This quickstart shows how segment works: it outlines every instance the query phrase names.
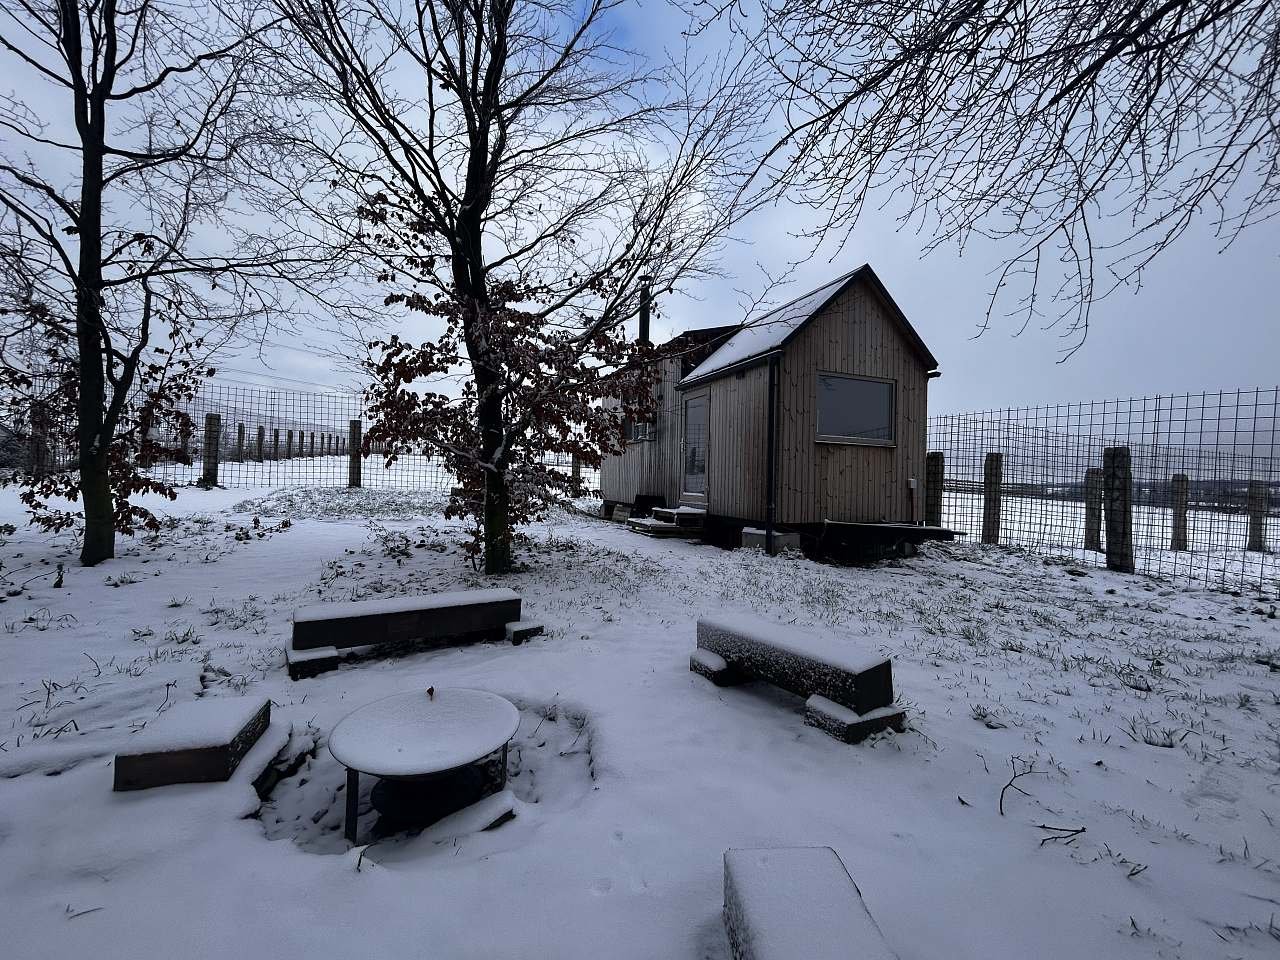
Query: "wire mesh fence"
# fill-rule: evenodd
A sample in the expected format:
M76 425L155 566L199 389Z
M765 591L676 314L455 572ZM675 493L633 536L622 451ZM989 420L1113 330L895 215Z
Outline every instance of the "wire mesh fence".
M1225 589L1280 589L1280 460L1277 408L1280 388L1262 388L985 411L932 417L928 425L929 470L926 517L976 540L1019 546L1082 563L1134 570Z
M387 467L384 446L362 442L368 422L359 393L309 393L239 386L211 381L193 399L177 404L184 416L169 420L153 437L170 454L156 458L145 468L153 478L175 486L210 483L229 488L300 486L353 486L450 492L457 480L439 457L417 454L403 455ZM45 421L54 405L43 402L39 386L6 403L6 423L0 426L0 465L40 473L74 469L74 455L65 440L69 431L54 429ZM549 455L543 463L567 474L577 472L589 489L599 488L598 471L573 463L570 457Z

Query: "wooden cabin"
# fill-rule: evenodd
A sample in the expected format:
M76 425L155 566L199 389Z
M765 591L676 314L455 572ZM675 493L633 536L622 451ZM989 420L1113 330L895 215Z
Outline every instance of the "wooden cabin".
M923 512L928 380L938 375L938 363L869 265L865 265L742 325L689 331L664 344L657 413L653 423L629 425L625 451L604 461L600 475L606 515L622 506L630 516L643 516L658 507L659 524L639 525L643 532L655 532L666 523L740 533L743 528L763 528L771 547L775 535L790 534L812 541L828 535L833 526L920 524Z

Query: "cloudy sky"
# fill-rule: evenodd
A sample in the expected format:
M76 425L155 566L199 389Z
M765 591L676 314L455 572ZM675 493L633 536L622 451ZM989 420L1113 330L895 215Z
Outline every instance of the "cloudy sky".
M944 375L931 386L930 408L935 412L1275 385L1280 378L1280 222L1254 228L1224 252L1205 224L1185 236L1147 271L1141 290L1122 290L1094 307L1091 330L1082 348L1063 361L1065 342L1059 331L1032 327L1015 337L1016 323L997 316L988 332L977 338L1002 248L942 249L922 258L923 237L899 230L891 215L878 215L873 204L840 250L819 250L815 256L790 235L807 224L812 212L784 203L754 216L723 251L723 277L666 299L654 334L742 321L747 298L761 296L767 285L759 265L776 274L803 257L786 288L771 292L772 302L782 302L864 262L871 263L940 361ZM248 354L224 361L223 376L285 389L305 390L350 383L349 376L334 369L321 333L276 338L266 346L267 364ZM617 20L618 42L653 56L676 40L680 23L664 3L632 6Z

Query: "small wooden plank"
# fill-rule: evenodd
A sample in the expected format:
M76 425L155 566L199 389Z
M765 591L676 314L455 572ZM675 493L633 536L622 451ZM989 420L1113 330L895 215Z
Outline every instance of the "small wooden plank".
M270 701L264 698L241 698L212 698L180 704L149 724L145 734L139 737L136 749L117 754L114 766L114 791L127 791L179 783L220 782L230 778L245 755L270 724Z

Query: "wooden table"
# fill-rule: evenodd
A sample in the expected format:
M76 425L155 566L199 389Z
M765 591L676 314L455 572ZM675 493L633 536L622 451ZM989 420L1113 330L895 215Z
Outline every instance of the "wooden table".
M470 765L501 750L505 767L507 745L519 726L519 713L509 701L491 692L466 688L442 688L430 694L425 690L398 694L361 706L337 723L329 739L329 749L334 758L347 769L345 835L350 842L355 843L360 773L385 779L404 780L423 779Z

